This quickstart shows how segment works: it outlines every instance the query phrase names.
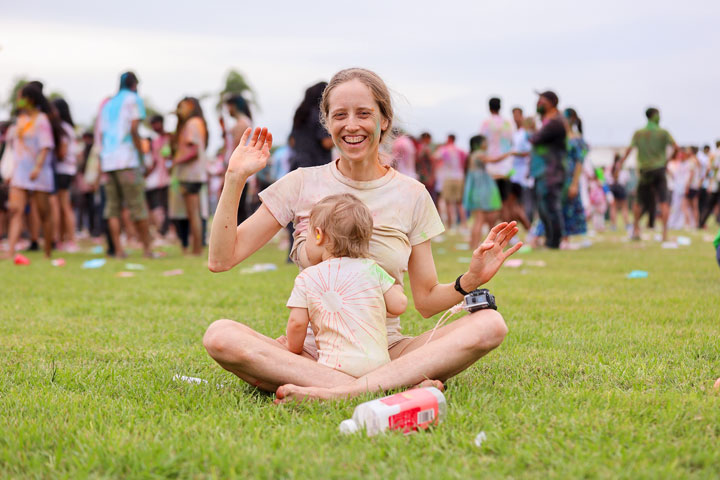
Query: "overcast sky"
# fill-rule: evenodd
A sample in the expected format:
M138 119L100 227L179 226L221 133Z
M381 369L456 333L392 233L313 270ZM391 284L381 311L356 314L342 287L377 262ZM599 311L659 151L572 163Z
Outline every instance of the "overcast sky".
M48 90L63 92L78 123L89 123L103 97L116 92L119 73L130 68L139 75L141 95L165 112L170 112L182 96L219 92L228 69L235 68L244 74L258 94L260 110L255 112L256 123L268 126L280 140L288 135L293 113L308 85L328 79L339 69L358 65L378 72L394 93L399 123L412 133L428 130L438 139L453 131L464 144L487 115L487 98L501 96L505 116L515 104L534 112L536 89L554 89L563 106L574 106L583 119L587 140L594 145L622 145L628 143L634 129L644 125L644 108L654 104L662 110L662 122L680 143L706 143L720 139L720 1L555 1L519 0L504 2L459 1L255 2L205 0L162 2L127 0L112 5L94 0L14 2L0 0L0 98L4 101L17 76L43 80ZM215 99L203 103L217 145Z

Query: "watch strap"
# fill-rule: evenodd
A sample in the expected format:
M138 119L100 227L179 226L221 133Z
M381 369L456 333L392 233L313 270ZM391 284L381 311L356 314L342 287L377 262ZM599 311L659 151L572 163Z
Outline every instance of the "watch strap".
M464 296L469 295L470 292L468 292L462 289L461 284L461 278L462 278L464 274L461 274L461 275L457 277L454 287L456 291L460 293Z

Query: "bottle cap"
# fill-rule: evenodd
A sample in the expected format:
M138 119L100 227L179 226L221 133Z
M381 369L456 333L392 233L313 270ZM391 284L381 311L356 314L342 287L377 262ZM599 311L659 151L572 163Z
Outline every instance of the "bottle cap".
M356 422L352 419L346 419L340 423L339 428L340 432L344 434L351 434L357 432L359 428Z

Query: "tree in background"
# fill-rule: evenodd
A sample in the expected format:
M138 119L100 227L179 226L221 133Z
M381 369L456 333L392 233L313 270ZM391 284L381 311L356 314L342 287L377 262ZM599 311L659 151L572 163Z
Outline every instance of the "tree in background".
M224 89L220 93L220 97L216 106L218 110L222 108L223 101L233 95L241 95L252 105L256 108L259 108L255 92L246 80L243 74L234 69L231 69L226 76Z

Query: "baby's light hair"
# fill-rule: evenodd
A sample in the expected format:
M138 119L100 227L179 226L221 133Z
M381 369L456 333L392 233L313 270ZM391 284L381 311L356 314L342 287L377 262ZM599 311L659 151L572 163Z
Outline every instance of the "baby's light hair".
M369 208L353 194L338 194L325 197L312 208L309 219L310 233L316 228L320 228L328 238L330 252L334 257L369 258L369 244L373 229L373 220Z

